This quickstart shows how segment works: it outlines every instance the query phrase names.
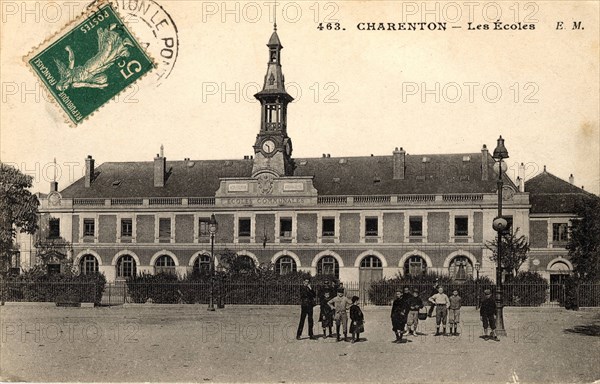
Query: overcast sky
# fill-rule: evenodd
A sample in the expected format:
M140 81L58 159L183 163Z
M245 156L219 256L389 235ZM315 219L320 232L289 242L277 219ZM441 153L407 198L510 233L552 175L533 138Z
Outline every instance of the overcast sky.
M288 132L294 143L294 157L386 155L401 146L410 154L479 152L484 142L492 151L500 134L506 139L510 175L514 178L517 163L526 163L529 178L542 171L543 164L552 173L566 180L573 172L576 184L596 194L600 193L599 78L599 2L521 2L499 2L470 8L463 3L428 2L429 9L438 9L438 15L428 14L427 21L447 22L447 31L360 31L357 26L360 22L392 23L420 21L423 2L302 2L280 2L277 9L279 35L283 45L282 62L289 93L297 99L288 108ZM262 83L268 57L266 44L272 31L271 7L262 3L227 2L228 14L220 2L180 1L160 2L177 26L179 48L177 60L169 77L159 81L151 74L139 81L137 87L104 107L78 128L68 127L58 109L35 92L35 77L22 62L22 57L69 21L71 10L81 11L86 3L69 2L55 9L45 8L45 3L27 2L31 13L24 12L22 3L2 1L1 61L2 71L1 161L16 164L24 171L37 177L33 190L47 192L53 171L49 164L57 157L60 190L72 182L68 166L80 177L85 156L92 155L98 164L113 161L151 161L163 143L167 160L240 158L250 154L259 128L260 106L252 97ZM500 20L511 25L517 15L522 24L533 25L535 30L468 30L469 15L474 26L495 18L498 11L502 12ZM341 30L318 30L316 21L328 16L339 21ZM146 40L151 40L146 23L136 23L133 17L129 27ZM161 54L155 39L151 44L155 57ZM581 21L582 29L572 30L573 21ZM563 30L556 30L557 21L564 21ZM169 34L169 25L163 24L163 33Z

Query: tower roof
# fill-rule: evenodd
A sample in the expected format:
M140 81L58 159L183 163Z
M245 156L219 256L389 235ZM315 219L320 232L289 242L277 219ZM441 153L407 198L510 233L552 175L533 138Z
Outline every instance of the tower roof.
M283 46L282 46L276 30L272 33L272 34L267 45L267 46L272 47L278 46L279 48L283 48Z

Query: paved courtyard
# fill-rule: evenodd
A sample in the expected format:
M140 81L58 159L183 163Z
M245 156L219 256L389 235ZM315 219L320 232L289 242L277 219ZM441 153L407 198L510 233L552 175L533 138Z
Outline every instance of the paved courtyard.
M482 340L477 310L472 307L462 308L463 328L460 337L433 337L433 320L429 319L421 323L421 336L409 337L405 344L394 344L389 321L389 307L365 307L365 341L354 344L327 339L295 341L295 332L299 307L275 306L270 307L232 306L209 313L203 305L147 305L92 308L62 308L47 306L14 305L1 307L0 379L4 381L58 381L105 382L109 381L264 382L304 382L308 381L347 382L590 382L600 379L599 355L600 347L600 310L568 311L558 308L507 308L505 316L508 334L498 342ZM315 322L315 331L320 334L319 324Z

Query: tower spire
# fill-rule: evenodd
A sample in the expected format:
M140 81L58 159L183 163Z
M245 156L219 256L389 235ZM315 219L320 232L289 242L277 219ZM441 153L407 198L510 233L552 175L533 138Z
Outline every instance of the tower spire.
M269 60L267 64L267 71L265 75L263 89L253 96L261 102L261 126L254 147L255 156L253 164L253 176L257 176L263 173L269 173L278 176L288 176L293 174L293 163L291 159L292 146L291 140L287 135L287 106L294 98L286 92L285 81L281 64L281 51L283 47L277 33L276 18L273 25L274 30L267 44L269 51Z
M275 33L277 30L277 24L276 20L277 16L277 10L276 8L277 2L275 2L274 7L274 29Z

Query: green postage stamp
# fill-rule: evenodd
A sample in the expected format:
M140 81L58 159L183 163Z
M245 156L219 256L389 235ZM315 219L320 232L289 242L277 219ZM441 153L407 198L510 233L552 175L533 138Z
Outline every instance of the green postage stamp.
M154 62L136 40L110 3L107 2L85 13L72 24L37 48L24 59L43 84L74 126L81 124L88 117L110 100L153 69Z

